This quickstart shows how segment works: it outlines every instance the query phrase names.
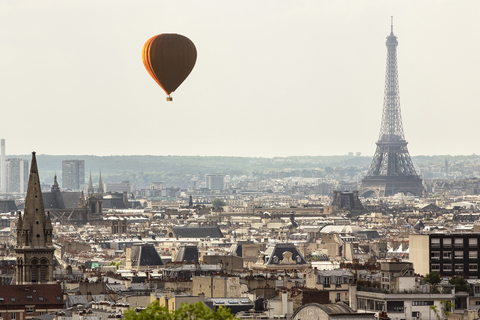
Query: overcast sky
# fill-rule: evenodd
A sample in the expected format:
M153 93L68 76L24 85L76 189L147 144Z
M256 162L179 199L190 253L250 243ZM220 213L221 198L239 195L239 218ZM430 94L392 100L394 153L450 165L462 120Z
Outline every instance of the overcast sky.
M416 1L357 0L307 1L261 0L223 1L63 0L38 1L4 0L0 2L0 103L2 111L0 137L6 139L7 154L27 154L35 150L40 154L111 155L144 155L258 156L263 157L306 155L344 155L351 151L373 156L379 134L383 102L386 55L385 41L390 31L390 16L394 16L394 30L399 42L397 50L399 71L400 97L405 135L411 156L480 153L479 135L480 51L480 1ZM141 51L144 43L152 36L161 33L179 33L191 39L197 47L197 62L191 74L173 95L174 102L166 102L164 92L147 73L141 61Z

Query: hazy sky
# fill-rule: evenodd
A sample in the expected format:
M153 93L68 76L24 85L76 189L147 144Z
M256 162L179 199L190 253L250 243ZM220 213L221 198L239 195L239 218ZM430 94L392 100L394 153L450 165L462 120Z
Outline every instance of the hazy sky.
M385 40L390 31L390 16L394 16L394 32L399 38L398 55L400 94L404 130L411 155L467 154L480 153L479 135L480 51L480 0L455 1L319 0L306 1L262 0L223 1L61 0L2 0L0 4L0 101L2 113L1 137L7 140L7 154L26 154L35 150L40 154L117 155L125 154L250 156L341 155L356 151L373 156L379 133L383 101L386 54ZM173 94L174 102L166 102L164 93L146 72L141 60L141 50L146 40L159 33L180 33L194 41L198 53L196 66L185 82Z

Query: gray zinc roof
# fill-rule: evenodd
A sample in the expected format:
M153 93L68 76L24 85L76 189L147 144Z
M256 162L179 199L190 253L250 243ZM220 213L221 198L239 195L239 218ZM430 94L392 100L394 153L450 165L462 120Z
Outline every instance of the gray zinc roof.
M219 228L215 226L216 227L172 227L173 231L177 237L186 238L204 238L208 237L213 238L224 238L223 234Z

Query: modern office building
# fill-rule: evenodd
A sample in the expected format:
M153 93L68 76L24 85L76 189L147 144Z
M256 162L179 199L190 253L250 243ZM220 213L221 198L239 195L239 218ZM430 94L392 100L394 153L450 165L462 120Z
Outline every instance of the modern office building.
M224 175L222 174L206 174L205 177L206 188L210 190L222 190L224 187Z
M6 174L6 192L11 193L25 193L27 188L29 172L29 161L17 158L13 158L5 160Z
M415 272L421 275L424 275L431 272L435 272L448 277L456 275L460 275L467 279L479 279L479 258L480 254L479 249L480 237L480 233L433 233L431 234L418 234L409 236L409 253L410 251L409 261L413 263Z
M63 160L62 163L62 187L66 189L77 190L83 190L85 183L85 160Z

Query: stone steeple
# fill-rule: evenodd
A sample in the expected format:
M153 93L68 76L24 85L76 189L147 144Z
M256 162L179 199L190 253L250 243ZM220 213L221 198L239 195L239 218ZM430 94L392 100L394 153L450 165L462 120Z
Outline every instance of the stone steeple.
M99 179L99 183L97 193L103 195L104 192L102 179L101 176L101 170L100 172Z
M59 185L57 181L57 177L55 173L54 178L54 182L51 188L51 192L53 193L60 192L60 190Z
M91 171L90 173L89 184L87 192L88 195L92 195L94 192L95 194L92 181Z
M17 257L16 284L41 283L51 283L53 280L53 257L54 249L52 239L53 229L49 213L45 214L42 194L40 186L40 182L35 153L33 151L32 156L31 166L23 216L19 214L17 229L17 245L15 249Z

